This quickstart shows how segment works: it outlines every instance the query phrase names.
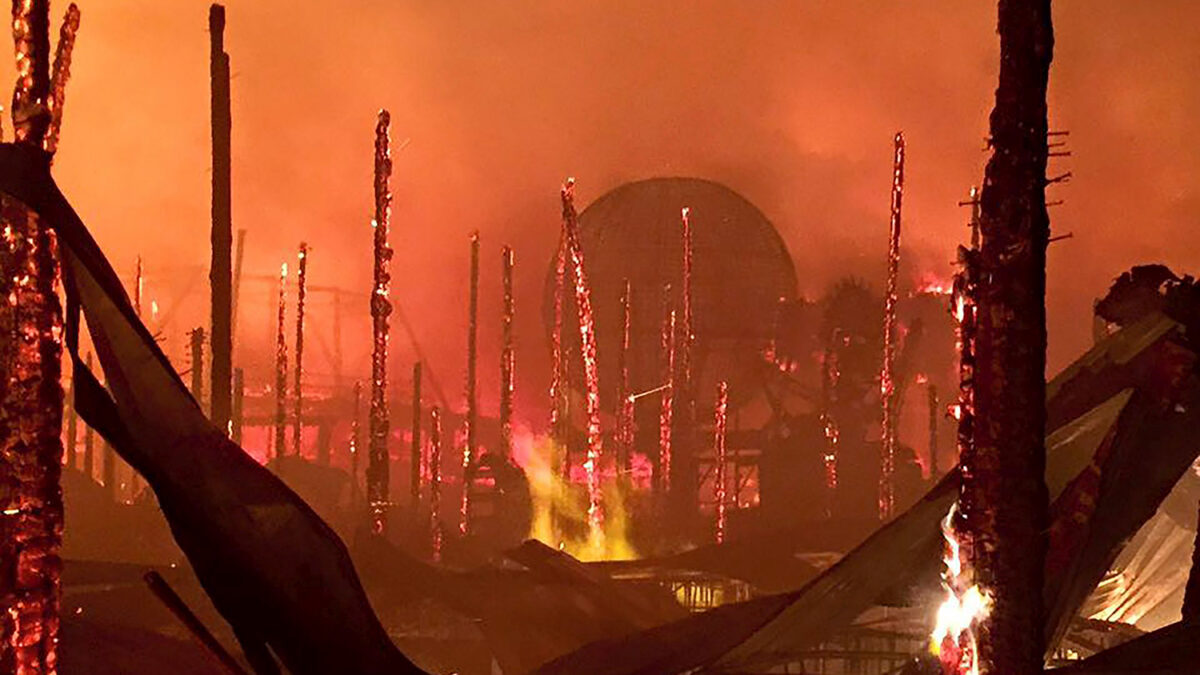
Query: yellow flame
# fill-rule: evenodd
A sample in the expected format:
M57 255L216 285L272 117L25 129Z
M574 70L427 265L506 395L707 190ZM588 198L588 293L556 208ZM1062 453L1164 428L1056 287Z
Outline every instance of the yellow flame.
M514 458L523 468L529 481L532 510L529 536L553 548L564 551L583 561L616 560L634 559L638 555L628 539L628 515L625 505L628 491L614 481L606 481L602 488L604 492L605 516L602 528L589 528L586 495L576 486L563 479L552 458L559 456L553 440L543 436L535 437L526 433L516 433L514 440ZM574 532L586 532L581 539L559 530L559 523L572 525L568 529Z
M942 586L947 596L937 611L935 627L931 634L929 651L960 675L979 675L977 644L974 632L974 627L988 615L991 605L991 597L977 585L969 582L968 574L964 573L960 544L954 531L953 520L958 506L955 502L942 522L941 527L946 546L943 559L946 569L942 574ZM943 654L943 647L948 642L957 646L958 654ZM945 663L946 659L956 659L957 663Z

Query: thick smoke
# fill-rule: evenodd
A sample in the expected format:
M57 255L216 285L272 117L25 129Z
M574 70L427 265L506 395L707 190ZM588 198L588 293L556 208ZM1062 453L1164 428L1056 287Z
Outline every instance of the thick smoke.
M879 282L884 273L892 133L903 128L910 144L905 226L906 274L947 273L968 213L955 205L980 178L998 49L991 3L953 0L574 2L451 2L354 0L338 3L230 0L227 44L234 72L234 226L249 230L239 330L240 360L270 354L270 276L303 239L311 243L312 377L332 371L332 302L320 286L370 287L371 141L376 109L392 110L394 141L412 140L396 157L394 231L396 278L392 295L406 312L453 407L459 406L464 364L469 231L480 229L484 243L480 386L487 415L497 405L501 244L513 244L517 260L518 412L536 424L545 415L546 347L538 321L541 284L557 237L558 186L565 175L578 176L580 205L626 180L659 175L697 175L724 182L756 203L778 225L796 260L802 292L815 296L844 274ZM1050 257L1050 363L1057 369L1089 343L1091 303L1120 271L1137 262L1159 259L1184 272L1200 269L1200 238L1192 235L1200 173L1200 135L1193 111L1200 107L1200 4L1191 1L1061 0L1056 3L1058 44L1052 79L1052 127L1069 130L1073 156L1053 163L1053 172L1074 171L1075 180L1051 193L1067 203L1052 210L1055 232L1076 237L1053 245ZM172 312L167 350L180 354L186 329L206 322L209 161L206 2L130 0L86 3L56 172L116 265L132 276L136 254L147 260L147 296ZM361 376L367 371L368 321L364 297L345 302L345 371ZM398 386L403 386L413 354L399 325L393 339ZM269 373L268 359L248 364L252 383Z

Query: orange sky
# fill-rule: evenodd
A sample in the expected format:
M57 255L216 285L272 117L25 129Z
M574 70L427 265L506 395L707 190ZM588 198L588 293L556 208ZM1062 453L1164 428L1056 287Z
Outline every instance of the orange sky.
M547 382L543 367L530 365L546 353L536 318L541 279L557 233L557 185L566 174L578 177L581 204L626 180L661 175L694 175L722 181L754 201L777 225L795 256L802 291L815 296L844 273L876 280L884 273L892 133L903 128L909 144L904 243L909 274L933 268L946 275L967 214L955 204L980 177L998 51L991 3L956 0L664 0L655 2L348 0L339 3L231 0L227 44L233 68L234 226L248 229L246 275L273 274L302 238L312 244L311 283L369 289L372 128L378 107L392 110L394 140L412 139L395 161L395 296L413 318L436 373L454 398L461 389L468 232L479 228L484 244L482 392L494 392L499 310L499 246L509 242L518 249L519 385L526 403L537 402ZM1159 259L1184 272L1200 269L1200 236L1194 232L1200 174L1200 83L1200 4L1190 0L1057 0L1057 46L1051 85L1052 128L1069 129L1072 157L1052 163L1052 173L1071 170L1074 182L1051 191L1067 203L1052 210L1054 233L1074 232L1074 239L1052 245L1049 263L1050 363L1057 370L1089 343L1091 301L1128 265ZM178 0L85 0L57 172L64 189L120 270L131 275L136 254L146 256L151 296L207 267L209 177L207 3ZM248 283L238 337L248 346L265 341L268 329L266 285ZM348 332L348 368L366 373L365 299ZM179 331L206 321L203 284L176 317ZM398 372L406 372L412 356L398 330L394 341ZM330 315L317 299L312 322L327 343ZM319 345L311 369L327 371Z

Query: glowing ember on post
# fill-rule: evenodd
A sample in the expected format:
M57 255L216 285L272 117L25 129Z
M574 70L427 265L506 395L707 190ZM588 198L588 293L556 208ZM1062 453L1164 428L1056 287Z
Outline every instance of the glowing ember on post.
M514 257L513 248L505 246L502 251L502 276L503 298L501 367L500 416L501 449L506 458L511 458L513 449L513 400L515 384L515 352L513 342L513 324L515 311L513 287Z
M442 449L442 428L440 407L434 406L431 412L431 423L429 441L430 445L429 456L427 462L429 467L431 548L434 561L440 561L442 537L440 517L441 485L441 478L440 473Z
M292 432L292 449L296 456L300 456L300 438L304 429L304 335L305 301L307 296L308 266L308 245L301 241L300 251L296 257L296 361L295 380L292 384L295 398L294 402L295 408Z
M564 229L566 234L567 250L572 267L581 341L581 354L584 367L586 390L587 438L587 455L584 464L589 499L588 514L589 531L593 539L600 539L603 535L603 512L602 497L599 479L599 463L602 450L602 441L600 419L600 399L594 317L578 229L577 215L573 204L574 178L568 178L561 191Z
M555 266L554 323L552 338L552 378L549 393L551 401L550 430L556 452L560 453L560 474L565 479L569 479L570 460L568 447L567 420L568 405L566 389L566 362L563 352L564 307L566 288L565 280L566 268L566 238L565 229L560 235L560 241Z
M418 361L413 365L412 376L412 414L410 446L410 498L412 511L416 513L420 504L420 491L423 472L422 450L421 437L422 363Z
M670 284L666 284L663 291L664 305L664 317L662 326L661 343L663 374L665 384L662 390L659 420L659 453L658 470L655 482L657 488L664 494L670 490L671 481L672 425L674 398L676 337L676 313L673 307Z
M883 336L884 344L883 365L881 373L882 427L881 471L879 485L879 517L885 520L892 516L894 507L894 488L893 479L896 444L896 390L894 380L894 368L896 345L896 316L900 251L901 213L903 189L905 146L903 134L898 132L894 139L894 159L889 242L887 288Z
M990 606L990 599L987 594L971 582L969 573L964 569L961 547L955 532L954 521L957 511L957 504L952 507L940 526L945 540L944 569L942 576L942 585L947 597L938 609L935 628L931 635L930 652L938 658L945 675L975 675L979 674L977 644L974 630L980 621L986 617Z
M70 3L62 23L51 75L50 95L46 103L52 117L42 146L51 156L55 154L61 129L65 99L65 89L70 76L70 70L76 37L80 22L80 11L76 3Z
M366 474L367 496L371 512L372 529L377 534L382 534L386 527L386 516L389 488L389 461L388 440L390 424L386 395L389 317L392 310L390 299L390 261L393 253L388 243L392 195L390 189L392 166L389 135L390 115L385 109L378 113L375 140L374 179L375 211L372 223L374 260L373 287L370 304L373 328L372 373L369 425L369 453Z
M280 273L277 312L276 349L275 408L274 454L277 459L284 455L286 447L286 398L288 367L287 362L286 323L286 294L288 269L287 264L283 262Z
M294 393L294 407L293 450L298 457L301 453L301 444L303 424L303 353L305 322L306 296L306 285L308 254L307 243L301 242L299 246L297 272L297 299L295 345L295 365L293 389Z
M726 447L727 413L728 403L728 383L722 380L718 385L714 422L714 449L716 457L716 473L714 494L716 509L716 528L715 537L716 543L721 544L725 541L727 496L728 466Z
M0 326L10 338L0 348L0 416L7 422L0 431L0 473L5 483L2 509L7 516L0 522L0 560L6 572L0 586L0 661L8 672L26 674L57 672L63 508L61 487L63 394L61 378L63 320L57 289L59 273L55 238L49 227L16 201L0 197L0 227L7 235L0 247L0 307ZM13 123L18 143L53 152L57 133L55 116L61 117L62 90L65 84L78 11L73 5L68 12L52 83L49 36L49 3L44 0L21 0L12 4L12 28L16 49L18 77L13 96Z
M471 512L470 489L475 471L477 444L477 352L478 318L479 266L480 243L478 231L471 234L470 275L468 318L467 363L465 433L465 441L462 452L462 465L463 471L459 529L464 535L469 533Z
M622 335L618 359L618 367L620 380L617 391L618 419L616 436L618 445L617 470L625 477L630 473L635 431L635 400L630 389L629 364L629 354L631 346L632 316L631 308L632 298L632 285L626 278L621 299L622 317Z
M821 421L826 442L823 463L825 478L825 518L832 518L838 483L838 463L839 429L832 410L836 400L836 395L840 374L837 357L836 344L840 337L840 331L835 330L824 350L822 361Z

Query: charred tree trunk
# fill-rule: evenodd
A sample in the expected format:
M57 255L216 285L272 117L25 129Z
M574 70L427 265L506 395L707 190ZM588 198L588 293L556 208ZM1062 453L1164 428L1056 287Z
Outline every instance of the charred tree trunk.
M0 246L0 295L9 301L0 304L0 395L0 499L5 515L0 522L0 672L30 674L57 672L63 506L61 489L63 394L61 375L63 313L57 293L58 269L54 236L31 211L12 199L0 199L0 224L9 234ZM70 5L63 26L58 54L51 74L48 0L13 2L13 28L18 76L12 106L16 142L52 151L56 147L66 81L79 15L77 7Z
M1046 545L1047 491L1044 481L1045 455L1045 253L1050 230L1045 201L1048 126L1046 95L1053 43L1050 0L1000 0L998 18L1001 47L1001 62L995 107L990 118L992 156L988 162L981 200L981 245L978 262L976 349L974 447L963 459L963 507L977 581L993 596L993 608L980 633L980 661L983 673L1013 675L1043 672L1043 570Z
M211 289L211 347L212 353L210 418L220 429L228 430L231 417L232 397L232 326L233 296L232 286L231 153L230 61L224 47L225 7L215 4L210 7L209 22L210 34L211 122L212 160L211 249L210 283Z

